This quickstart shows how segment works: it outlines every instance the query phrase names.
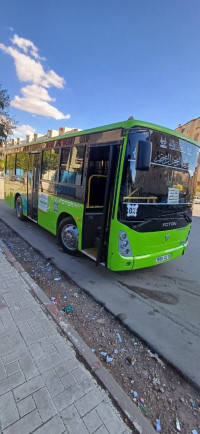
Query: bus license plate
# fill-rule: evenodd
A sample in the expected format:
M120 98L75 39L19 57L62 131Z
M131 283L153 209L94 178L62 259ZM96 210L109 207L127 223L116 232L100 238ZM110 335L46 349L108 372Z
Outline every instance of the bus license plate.
M164 255L156 258L156 263L158 263L169 260L170 258L171 260L171 254L166 254L168 255Z

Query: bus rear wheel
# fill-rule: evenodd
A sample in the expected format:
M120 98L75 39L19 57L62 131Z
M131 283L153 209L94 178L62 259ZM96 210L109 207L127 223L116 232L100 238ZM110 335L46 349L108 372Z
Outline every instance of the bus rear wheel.
M21 196L18 196L16 200L16 201L15 205L17 218L20 220L24 220L23 209L22 201Z
M78 251L78 229L74 221L71 217L66 217L68 218L63 219L59 225L58 228L58 238L61 245L66 252L72 255L77 255Z

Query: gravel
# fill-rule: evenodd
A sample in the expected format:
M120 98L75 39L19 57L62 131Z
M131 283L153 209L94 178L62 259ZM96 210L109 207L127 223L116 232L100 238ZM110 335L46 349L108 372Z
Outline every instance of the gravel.
M115 318L90 296L69 279L67 275L60 271L48 260L35 250L0 220L0 236L5 244L23 267L37 283L49 298L53 297L58 298L57 307L62 312L95 354L99 357L103 364L119 384L156 428L156 418L161 422L162 433L168 434L180 432L187 434L200 430L200 406L199 393L170 366L166 363L120 322L124 319L122 314ZM74 307L70 312L66 313L66 306Z

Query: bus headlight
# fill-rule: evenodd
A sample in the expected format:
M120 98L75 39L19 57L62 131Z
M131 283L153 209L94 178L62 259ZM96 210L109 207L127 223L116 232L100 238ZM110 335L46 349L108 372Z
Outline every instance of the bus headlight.
M127 232L121 231L119 233L119 242L118 246L120 255L125 256L132 256L132 253L128 237L126 233Z
M120 231L120 240L125 240L127 238L127 234L124 232Z

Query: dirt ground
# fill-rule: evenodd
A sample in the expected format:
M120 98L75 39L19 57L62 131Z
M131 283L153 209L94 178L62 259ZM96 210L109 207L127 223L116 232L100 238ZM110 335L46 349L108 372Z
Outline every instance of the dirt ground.
M49 298L54 297L58 298L57 305L60 311L70 305L74 308L70 313L62 312L92 350L99 358L124 390L156 428L156 419L160 420L162 433L169 434L180 432L186 434L200 432L200 407L199 392L190 385L173 369L160 359L159 355L155 355L153 351L143 343L121 323L122 318L115 318L99 304L88 294L77 286L63 273L59 272L52 263L44 258L17 235L0 220L0 236L5 244L25 269L46 294ZM77 260L72 257L72 261Z

